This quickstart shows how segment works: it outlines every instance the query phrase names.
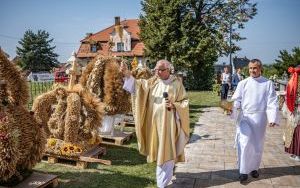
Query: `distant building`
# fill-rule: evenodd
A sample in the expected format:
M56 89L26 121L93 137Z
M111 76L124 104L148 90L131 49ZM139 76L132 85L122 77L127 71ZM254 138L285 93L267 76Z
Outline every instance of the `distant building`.
M247 66L248 66L249 61L250 61L246 56L241 58L235 56L233 59L233 62L235 69L240 68L242 69L243 68Z
M226 65L225 61L223 64L215 64L214 67L214 73L217 74L221 74L219 73L223 72L225 66L227 66L229 65Z
M233 59L233 62L235 69L239 68L243 69L241 68L247 67L250 60L246 57L244 57L240 58L235 56ZM214 73L217 74L223 72L225 66L228 66L231 73L232 68L231 70L231 65L227 64L224 61L223 64L215 64L214 67Z
M81 39L81 44L77 53L77 58L85 64L93 58L99 54L106 55L110 55L120 57L125 57L128 59L132 59L136 56L140 64L143 59L144 44L140 41L139 35L140 29L138 25L138 19L132 19L120 21L120 17L115 17L115 24L94 34L88 33L86 37L82 41Z

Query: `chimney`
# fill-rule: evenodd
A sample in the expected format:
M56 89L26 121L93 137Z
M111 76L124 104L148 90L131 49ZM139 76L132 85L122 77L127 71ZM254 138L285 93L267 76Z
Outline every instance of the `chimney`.
M120 25L120 18L121 17L117 16L115 18L115 26Z
M93 33L86 33L86 37L89 37L93 35Z

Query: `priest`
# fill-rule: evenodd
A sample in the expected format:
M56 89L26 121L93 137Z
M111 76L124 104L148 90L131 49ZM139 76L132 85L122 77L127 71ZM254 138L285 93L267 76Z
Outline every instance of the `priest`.
M240 174L239 179L242 184L248 180L248 174L255 178L259 177L258 170L261 162L262 156L267 122L269 122L269 126L273 127L278 124L279 119L278 112L278 106L277 97L274 88L273 83L269 80L261 76L262 70L262 62L258 59L252 59L248 65L250 77L238 83L237 87L232 97L234 101L233 115L236 119L237 128L236 133L236 143L238 154L238 165Z
M171 74L172 70L172 66L170 62L166 60L161 60L157 62L155 69L155 76L147 80L141 79L134 79L127 67L126 63L122 63L120 69L124 76L124 86L122 88L135 95L135 112L136 110L135 120L136 132L138 143L139 152L147 157L147 162L157 162L156 174L157 186L160 187L166 187L170 181L173 175L173 170L175 162L184 160L184 147L189 139L189 101L184 87L180 79Z

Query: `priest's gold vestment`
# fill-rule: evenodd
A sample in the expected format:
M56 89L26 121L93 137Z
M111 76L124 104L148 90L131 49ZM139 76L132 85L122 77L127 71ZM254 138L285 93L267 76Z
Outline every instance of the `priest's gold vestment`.
M136 111L135 117L136 131L140 153L147 156L147 161L150 162L157 161L157 165L161 165L169 160L182 161L184 160L184 147L189 138L189 101L187 97L187 94L181 80L175 76L171 75L167 82L162 80L157 77L154 77L148 80L135 80L135 96L136 94L135 102L136 106L135 113ZM165 105L165 100L163 97L163 92L168 92L168 99L174 104L175 109L168 111Z

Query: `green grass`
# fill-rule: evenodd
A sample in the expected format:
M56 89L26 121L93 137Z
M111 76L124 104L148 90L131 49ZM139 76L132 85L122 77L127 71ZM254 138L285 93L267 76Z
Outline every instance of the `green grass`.
M59 187L73 188L80 187L91 187L120 188L118 187L127 188L156 187L155 173L156 167L156 163L147 163L145 157L138 153L136 139L132 139L131 142L123 147L111 146L107 146L107 154L102 158L113 161L111 166L96 164L91 164L88 169L81 170L74 167L58 164L48 164L44 162L39 163L34 169L40 171L58 175L59 177ZM190 101L190 113L191 127L193 128L198 119L201 114L201 108L212 106L217 106L220 97L217 96L211 92L194 92L192 91L188 93Z
M191 131L193 131L194 126L202 112L202 110L200 109L207 107L212 107L219 106L220 96L218 96L214 93L210 91L200 91L202 92L196 91L189 91L188 94L190 102L190 123Z

